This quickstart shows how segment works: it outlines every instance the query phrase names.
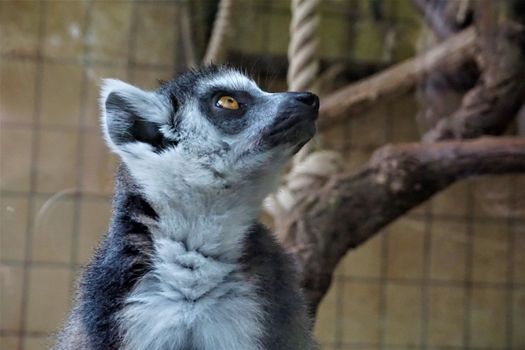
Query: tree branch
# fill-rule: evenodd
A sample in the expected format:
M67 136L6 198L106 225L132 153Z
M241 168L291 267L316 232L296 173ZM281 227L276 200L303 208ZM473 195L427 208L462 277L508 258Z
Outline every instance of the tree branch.
M450 116L439 121L436 126L422 138L426 141L435 141L453 138L460 139L477 137L481 135L498 135L503 133L509 124L515 117L520 107L525 100L525 51L523 35L524 32L520 26L499 26L497 33L491 32L479 35L481 49L476 58L482 68L480 78L475 87L464 96L460 108ZM487 31L491 24L485 24L481 30Z
M467 25L468 25L471 19L472 11L464 1L453 1L431 0L413 0L412 2L417 10L422 14L427 24L438 39L442 40L448 37Z
M473 28L469 28L453 36L425 53L395 65L366 79L343 88L327 96L322 100L318 125L321 130L347 119L351 116L383 98L391 98L402 95L410 91L428 74L435 70L450 71L456 69L464 63L473 59L475 51L476 36Z
M330 285L332 274L337 264L349 249L356 247L372 237L383 227L456 181L471 176L488 175L525 172L525 138L483 138L472 141L449 141L432 144L411 143L394 146L385 146L376 151L366 166L355 175L343 174L335 175L322 187L308 194L305 200L293 210L283 243L295 254L301 267L302 284L305 290L313 312Z
M223 62L229 48L228 36L231 29L231 22L234 0L221 0L218 9L210 38L203 62L205 64L215 63L217 64Z
M486 138L474 141L445 141L430 144L418 143L384 147L375 153L367 165L354 175L344 174L334 175L304 187L294 188L295 204L286 214L282 225L277 228L277 234L289 250L294 253L302 270L301 277L313 313L329 287L334 269L347 250L358 246L376 234L383 227L456 181L470 176L525 172L525 138L508 138L494 139ZM453 138L471 138L486 134L500 134L513 119L524 98L525 71L523 27L510 23L502 25L497 22L498 17L490 8L491 1L480 1L484 7L476 11L477 34L470 28L452 37L428 52L340 90L330 95L321 104L320 129L341 121L382 98L397 96L410 90L429 73L437 69L456 68L470 59L476 59L481 72L479 83L464 97L461 107L448 118L442 120L424 139L432 141Z
M417 86L417 96L420 103L420 110L415 117L422 129L427 130L434 128L441 118L449 115L456 110L463 95L473 87L479 78L479 68L473 60L463 64L452 72L434 71L427 75ZM431 33L427 31L423 32L425 36L424 42L432 42L441 41L457 33L471 24L474 16L472 2L468 0L449 1L433 0L412 0L413 4L424 16L424 21L431 30Z

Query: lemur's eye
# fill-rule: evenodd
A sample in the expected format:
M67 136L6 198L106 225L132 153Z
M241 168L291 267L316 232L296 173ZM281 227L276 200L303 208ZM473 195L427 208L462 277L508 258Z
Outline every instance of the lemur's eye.
M239 105L238 101L234 98L230 96L222 96L217 100L216 105L217 107L227 109L233 110L237 110L239 109Z

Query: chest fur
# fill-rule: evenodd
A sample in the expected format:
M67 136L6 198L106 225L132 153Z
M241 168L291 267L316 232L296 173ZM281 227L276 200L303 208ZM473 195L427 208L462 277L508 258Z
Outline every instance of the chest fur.
M255 287L246 280L239 264L231 262L223 262L206 256L196 251L189 251L182 243L167 239L160 239L156 241L157 254L153 261L153 269L144 276L132 292L126 299L125 306L118 316L125 349L142 350L168 349L251 350L260 349L262 309L257 300Z

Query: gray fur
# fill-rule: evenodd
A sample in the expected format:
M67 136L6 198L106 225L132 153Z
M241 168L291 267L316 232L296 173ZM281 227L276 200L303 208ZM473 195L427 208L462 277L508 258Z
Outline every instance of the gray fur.
M254 82L236 70L222 67L210 67L191 72L163 85L158 91L148 92L119 81L107 81L102 94L102 125L109 147L121 157L123 163L119 170L113 208L113 216L108 233L83 273L76 302L55 349L198 350L306 350L315 348L303 299L297 283L292 261L265 227L257 223L263 198L275 188L286 160L313 136L318 107L317 96L305 93L268 93L260 90ZM222 95L234 96L243 107L238 110L225 110L214 102Z

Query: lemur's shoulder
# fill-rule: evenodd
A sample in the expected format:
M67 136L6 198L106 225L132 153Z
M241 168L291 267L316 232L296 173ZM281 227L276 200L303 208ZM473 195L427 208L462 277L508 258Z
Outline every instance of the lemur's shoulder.
M253 265L254 268L272 267L286 273L295 272L292 256L279 244L275 235L263 224L257 221L250 229L246 237L245 251L243 255L242 262L249 265Z
M77 333L84 334L83 338L89 339L90 349L117 349L120 344L116 315L123 306L126 297L136 284L151 268L153 252L153 240L149 230L140 220L139 216L153 218L157 217L155 212L141 194L139 189L131 177L125 165L121 164L117 170L116 179L116 190L113 199L113 213L109 227L82 273L76 298L77 302L68 323L68 328L77 329Z
M247 275L254 277L258 292L267 314L272 316L267 318L265 327L266 331L262 341L267 349L316 349L309 334L312 325L307 313L303 296L299 288L296 265L292 255L279 244L275 235L263 224L257 223L251 229L248 235L243 261L247 268Z
M297 282L297 270L295 262L291 254L284 249L278 242L274 234L262 224L257 224L252 227L247 237L247 242L241 263L246 266L247 276L255 276L259 288L263 289L262 296L267 299L267 303L274 305L281 304L283 301L292 307L302 304L303 300Z

